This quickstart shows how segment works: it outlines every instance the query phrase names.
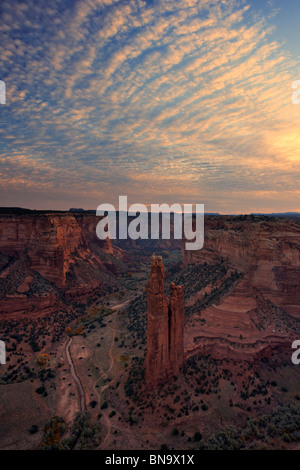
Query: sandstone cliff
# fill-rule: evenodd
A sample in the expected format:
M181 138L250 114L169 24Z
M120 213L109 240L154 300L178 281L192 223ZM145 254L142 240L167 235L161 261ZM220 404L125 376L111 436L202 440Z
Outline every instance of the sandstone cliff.
M164 268L161 257L157 257L153 254L151 262L151 267L148 280L147 313L147 343L146 366L146 382L149 387L153 387L169 379L173 376L177 374L182 364L184 355L183 337L184 329L184 299L182 286L176 286L172 282L169 303L166 297L164 287Z
M183 239L182 251L183 269L198 269L199 273L204 273L223 263L224 270L220 278L213 282L202 282L202 288L191 296L187 303L193 310L186 327L185 334L185 350L187 356L195 354L198 350L201 354L210 354L216 358L225 357L237 360L252 360L283 344L290 346L293 339L297 339L300 329L300 224L295 220L245 216L241 217L227 217L206 217L204 245L203 249L198 251L185 251ZM228 280L232 287L226 291L226 295L218 295Z
M118 267L114 260L126 261L126 256L121 249L112 245L110 241L100 241L96 235L96 228L99 218L92 214L58 213L38 213L29 211L21 214L9 213L0 214L0 312L9 313L47 307L56 304L62 295L67 299L84 298L102 290L107 285L114 286L114 277L118 272Z
M295 220L287 219L256 217L206 217L205 226L204 249L187 252L182 243L182 260L185 265L196 263L211 262L219 257L227 259L231 268L243 273L248 280L250 286L256 287L277 305L284 307L287 312L300 318L300 222Z

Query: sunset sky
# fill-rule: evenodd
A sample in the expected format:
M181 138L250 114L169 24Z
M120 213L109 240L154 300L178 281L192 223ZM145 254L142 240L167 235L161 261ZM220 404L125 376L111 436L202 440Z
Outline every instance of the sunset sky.
M22 1L8 0L0 2L0 79L6 83L6 105L0 105L0 206L15 206L39 209L68 209L72 207L94 209L103 202L117 204L119 195L128 195L128 203L200 203L210 212L233 213L300 211L300 106L292 103L292 82L300 79L300 0L244 0L37 0Z

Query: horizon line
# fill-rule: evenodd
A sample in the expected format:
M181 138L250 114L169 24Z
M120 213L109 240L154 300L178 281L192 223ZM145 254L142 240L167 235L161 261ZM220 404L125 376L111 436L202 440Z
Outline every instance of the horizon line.
M86 212L90 213L95 212L96 214L97 209L72 208L66 209L32 209L23 207L15 206L0 206L0 213L9 210L13 211L38 212L43 212L74 213L82 213ZM286 211L272 212L252 212L248 213L238 212L232 212L225 213L209 211L205 211L203 215L222 216L261 216L296 215L300 215L300 211L290 211ZM171 212L171 214L184 214L184 211L180 212ZM125 212L129 213L129 211L120 211L116 208L116 213ZM143 204L147 207L151 207L151 204ZM160 214L164 213L168 213L168 211L161 212L160 210ZM195 214L194 210L193 212L187 212L190 214ZM143 213L149 213L148 210ZM133 218L134 216L128 216ZM168 205L171 206L171 204Z

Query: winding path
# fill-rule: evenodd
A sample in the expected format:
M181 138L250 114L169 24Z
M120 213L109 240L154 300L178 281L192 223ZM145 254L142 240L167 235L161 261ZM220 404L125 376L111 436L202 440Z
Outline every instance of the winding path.
M66 353L67 359L69 364L72 377L76 383L79 392L81 412L83 413L86 411L86 407L84 391L80 380L75 371L69 348L72 342L72 336L66 346ZM116 381L116 371L114 359L112 353L113 348L115 341L116 332L114 328L107 326L113 333L111 345L110 349L108 353L110 358L110 364L108 369L102 373L102 377L105 376L114 368L114 379L112 383L106 383L98 390L95 388L101 402L101 397L105 389L109 387L113 383ZM108 414L108 410L103 410L102 416L106 426L106 434L102 442L98 448L101 449L105 448L111 436L111 421ZM110 308L115 311L122 308L133 300L131 299Z
M100 390L95 387L95 390L98 395L100 402L102 401L101 397L105 389L112 385L116 380L116 371L114 359L112 353L113 348L115 341L115 335L116 333L114 328L107 326L113 333L111 345L110 349L108 353L110 358L110 364L108 369L102 373L102 378L107 378L107 374L114 368L114 378L113 382L108 382L103 385ZM112 427L108 409L104 409L102 412L103 421L104 421L106 429L106 434L103 440L97 449L104 449L106 446L111 436L111 427Z
M120 304L112 306L111 309L111 310L115 310L123 308L128 303L132 301L132 299L130 299Z
M110 436L111 436L111 422L108 415L108 411L107 410L103 410L103 416L107 429L106 435L98 449L104 449L106 445ZM110 366L104 374L106 375L114 366L114 361L112 353L113 345L114 347L115 337L115 329L109 326L108 328L113 332L111 347L109 351L109 355L111 360ZM103 385L100 390L98 394L101 400L101 396L104 390L112 384L106 383L108 384ZM116 370L114 370L114 382L116 379Z
M80 380L75 371L75 370L69 349L69 348L72 342L72 336L66 346L66 353L67 359L69 364L72 377L76 383L79 392L80 400L80 404L81 412L84 413L86 412L86 407L84 391Z

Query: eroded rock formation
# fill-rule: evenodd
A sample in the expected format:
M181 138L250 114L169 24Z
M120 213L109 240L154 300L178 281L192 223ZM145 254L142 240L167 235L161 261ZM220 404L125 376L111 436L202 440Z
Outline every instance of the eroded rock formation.
M289 347L294 339L298 337L300 327L300 221L290 219L268 218L261 216L225 216L223 217L206 217L204 245L203 249L198 251L186 251L182 242L183 268L188 271L201 266L200 277L210 270L206 267L219 267L223 262L224 272L218 279L203 279L202 288L194 290L186 306L192 311L185 328L185 353L186 357L196 354L210 354L215 358L227 358L252 361L261 355L284 344ZM223 289L226 284L233 286L229 290Z
M168 302L165 294L164 283L164 268L161 257L157 257L153 255L151 261L151 267L148 280L147 313L147 343L146 366L146 380L147 386L152 387L164 382L177 374L183 362L184 354L183 334L184 332L184 302L183 287L171 283L170 290L170 297Z
M112 245L111 240L100 241L96 235L96 226L100 219L93 214L24 211L20 213L12 211L0 214L0 314L10 314L47 308L58 304L61 296L67 300L78 299L82 300L102 291L108 286L114 285L114 277L117 273L118 267L114 260L126 261L126 254L118 247Z
M196 263L211 262L217 258L227 259L231 268L236 269L244 275L244 279L248 280L249 286L258 288L265 295L277 305L282 307L290 314L300 319L300 222L296 220L248 216L224 217L206 217L205 224L204 246L202 250L186 251L182 242L182 260L185 265Z

